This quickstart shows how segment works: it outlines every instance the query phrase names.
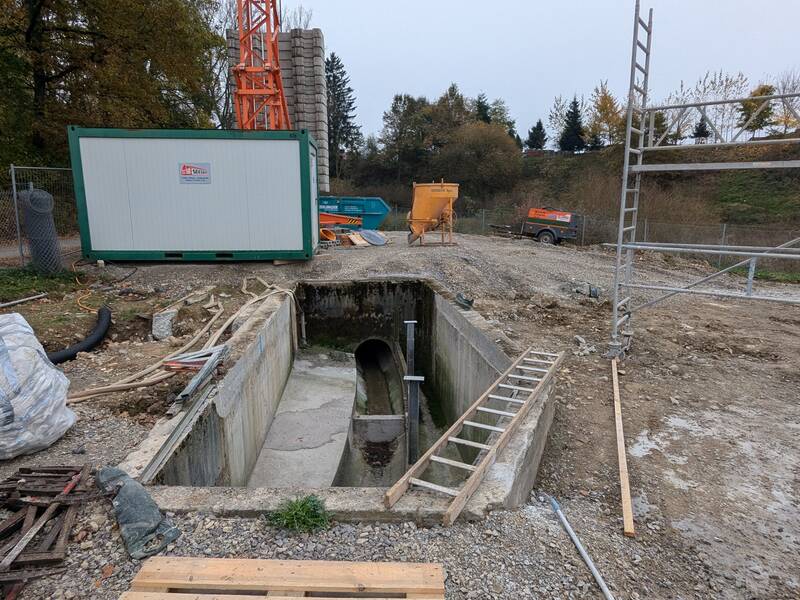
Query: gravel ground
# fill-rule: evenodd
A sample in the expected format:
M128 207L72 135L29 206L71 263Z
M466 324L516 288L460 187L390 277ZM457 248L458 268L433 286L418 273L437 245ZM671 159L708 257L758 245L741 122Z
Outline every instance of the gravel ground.
M438 562L444 563L448 599L601 598L590 574L545 499L534 497L530 505L519 511L497 511L483 522L459 524L450 528L418 528L413 524L336 524L328 530L314 534L290 534L271 527L262 519L222 519L196 514L174 518L183 535L166 551L167 555L182 556L371 561ZM654 534L633 541L585 532L596 519L609 520L601 504L590 498L568 502L563 508L596 560L597 566L607 577L610 588L620 598L671 597L674 579L682 581L680 597L709 598L722 584L709 574L695 555L684 558L696 563L696 571L687 582L683 564L663 563L658 537ZM139 567L137 562L127 559L107 505L96 503L86 509L76 530L81 541L75 544L67 562L68 571L59 578L33 582L26 589L24 598L80 598L117 599Z
M431 277L452 290L475 298L475 309L502 328L512 341L511 353L531 343L554 349L576 349L574 335L580 335L599 351L585 356L570 355L558 378L556 415L540 469L537 494L554 494L618 598L800 598L800 438L797 434L800 421L800 311L792 306L731 304L709 298L673 301L638 316L636 346L621 371L624 416L638 537L622 537L608 361L600 357L608 336L609 302L596 302L574 292L574 284L588 282L609 289L613 257L603 250L542 246L526 241L458 235L456 247L407 248L399 231L385 248L328 250L308 263L275 266L264 264L208 265L143 265L123 283L163 302L213 282L235 292L245 274L258 274L273 283L288 285L299 279L335 279L398 274ZM167 552L174 555L304 558L356 560L442 561L447 573L448 598L595 598L601 596L574 548L547 505L537 495L521 510L494 513L484 523L458 523L452 528L417 529L414 525L340 525L313 535L287 535L256 519L221 519L197 513L174 518L184 534ZM108 503L98 502L84 508L63 576L30 583L21 598L118 598L139 566L125 556ZM116 462L146 434L145 422L130 409L141 397L125 394L78 407L79 424L51 449L0 466L4 474L19 465L88 462L98 465ZM65 371L80 387L140 368L169 346L144 340L121 359L116 345L66 365ZM643 256L638 267L645 282L688 281L711 272L702 262ZM759 288L779 295L797 289L795 285L759 284ZM742 277L721 278L721 288L743 287ZM130 273L128 266L110 267L110 273ZM113 292L104 299L114 304Z

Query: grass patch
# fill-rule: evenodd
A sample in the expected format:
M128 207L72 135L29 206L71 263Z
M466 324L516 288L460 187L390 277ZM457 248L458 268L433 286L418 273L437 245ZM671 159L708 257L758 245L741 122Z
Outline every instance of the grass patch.
M52 275L43 275L30 268L9 268L0 270L0 301L6 302L45 292L50 293L65 293L73 291L79 287L72 273L65 271Z
M786 272L765 270L757 269L755 275L755 279L763 281L800 284L800 272ZM746 278L748 275L749 269L745 267L731 270L732 274L738 275Z
M270 523L275 526L297 532L311 532L328 528L330 524L330 514L326 511L324 502L315 495L310 495L283 503L278 510L270 514L268 518Z

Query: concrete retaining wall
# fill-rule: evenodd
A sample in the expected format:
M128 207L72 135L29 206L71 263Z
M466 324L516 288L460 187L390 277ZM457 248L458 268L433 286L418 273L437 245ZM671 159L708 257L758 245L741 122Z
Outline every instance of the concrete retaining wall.
M173 466L191 480L178 486L152 488L153 496L164 511L205 511L223 515L251 516L276 509L282 500L313 492L323 499L338 521L374 520L379 521L411 520L428 525L441 521L449 499L411 489L390 511L382 507L383 488L363 487L311 489L237 489L233 487L186 487L190 485L243 485L267 431L292 362L291 317L286 303L272 316L237 365L226 377L220 397L213 404L215 412L200 419L197 443L212 447L211 463L192 467L189 455L176 455ZM459 417L511 364L511 360L493 343L499 335L477 312L459 310L450 300L450 294L432 282L400 279L351 282L310 282L298 285L298 296L305 311L309 342L338 346L357 345L360 340L375 336L404 342L402 320L413 317L420 321L416 342L418 370L422 371L444 415L445 425ZM463 518L476 520L495 508L518 506L526 502L534 482L554 412L551 381L541 394L465 508ZM396 423L383 423L366 418L356 424L361 436L381 441L394 436Z
M236 333L236 344L241 348L235 354L239 357L219 384L216 397L200 416L192 429L156 478L157 483L190 486L245 486L262 447L290 373L294 355L294 309L290 299L267 301Z

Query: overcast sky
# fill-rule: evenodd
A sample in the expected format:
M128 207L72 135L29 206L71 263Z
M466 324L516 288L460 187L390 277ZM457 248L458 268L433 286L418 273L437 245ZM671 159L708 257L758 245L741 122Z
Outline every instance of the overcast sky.
M499 96L507 101L522 138L538 117L545 121L554 96L589 95L600 79L607 79L613 92L620 98L627 94L634 0L406 0L400 3L383 0L283 0L287 8L300 4L313 11L312 26L324 30L327 52L336 52L344 62L358 101L358 120L365 134L380 132L383 114L396 92L437 97L454 81L468 97L484 91L491 100ZM654 30L651 86L658 101L683 81L693 83L708 70L743 71L753 82L800 65L800 0L643 0L643 8L654 8Z

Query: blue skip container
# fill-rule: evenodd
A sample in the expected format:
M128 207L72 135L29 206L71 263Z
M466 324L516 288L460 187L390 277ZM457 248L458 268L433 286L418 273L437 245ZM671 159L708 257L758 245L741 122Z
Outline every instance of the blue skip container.
M319 212L330 213L355 217L360 217L362 221L362 229L377 230L386 218L391 208L379 197L344 197L322 196L319 199ZM341 226L357 229L357 226L347 225Z

